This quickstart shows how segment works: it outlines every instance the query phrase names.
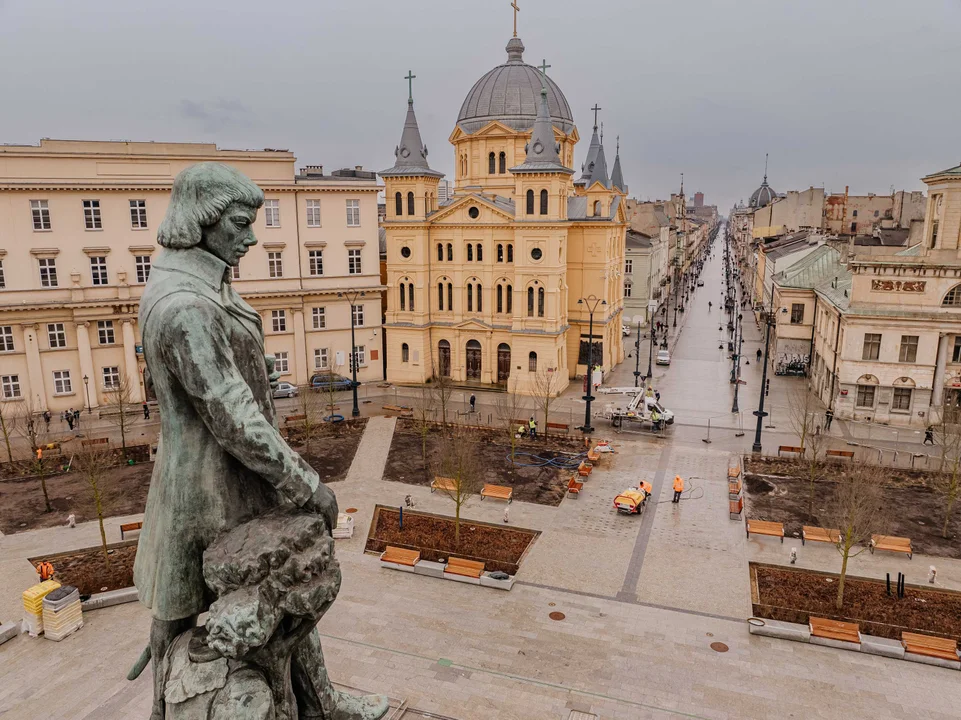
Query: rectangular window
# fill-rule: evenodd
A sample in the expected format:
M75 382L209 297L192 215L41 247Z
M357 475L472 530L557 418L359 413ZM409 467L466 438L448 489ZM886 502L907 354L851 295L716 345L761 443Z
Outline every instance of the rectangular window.
M90 256L90 263L92 283L95 286L102 286L108 284L107 269L105 256Z
M67 394L72 393L72 384L69 370L62 370L60 371L54 371L53 374L55 389L55 394Z
M911 408L912 388L894 388L892 407L892 410L899 411L909 412Z
M314 307L312 310L312 323L313 329L325 329L327 326L325 308L323 307Z
M875 401L875 393L876 387L873 385L858 385L857 389L856 406L860 408L873 408Z
M151 267L151 255L139 255L135 257L136 275L138 283L143 284L148 281Z
M101 320L97 322L99 344L104 345L111 345L115 344L115 338L113 321L109 320Z
M285 374L289 373L289 365L288 352L286 351L275 352L275 363L274 367L275 371Z
M952 355L952 363L961 363L961 335L957 335L959 336L955 336L955 340Z
M31 200L30 203L34 231L47 231L51 230L51 223L49 209L47 200Z
M329 365L328 358L328 348L319 348L314 350L315 369L320 370L327 370Z
M366 365L366 347L363 345L354 346L354 357L356 357L357 366L358 368L362 367ZM351 371L353 368L351 365Z
M265 225L267 227L280 227L280 215L279 200L275 199L268 199L264 201Z
M354 275L358 275L362 273L361 253L361 249L348 249L348 273Z
M88 230L98 230L102 229L102 224L100 204L100 200L82 200L84 214L85 228Z
M803 323L804 317L804 303L793 303L791 309L791 324L799 324Z
M633 259L625 259L625 274L633 274Z
M268 252L268 263L269 277L274 278L279 278L283 277L283 267L282 252Z
M306 202L306 221L307 227L321 227L321 217L320 213L321 209L321 201L318 199L308 199Z
M47 326L49 348L66 348L66 338L65 334L64 323L49 323Z
M55 258L38 258L40 278L41 287L58 287L57 271Z
M12 326L0 326L0 351L8 352L15 350L14 340Z
M274 332L286 332L286 310L271 310L272 328Z
M899 362L903 362L912 363L916 362L919 336L902 335L899 356Z
M319 276L323 275L323 250L308 250L309 274L312 276Z
M117 389L120 385L120 374L118 366L102 367L103 389L108 390Z
M355 327L360 327L364 326L364 308L361 304L361 306L354 305L352 308L353 323Z
M359 200L355 199L348 199L346 202L347 226L350 227L360 227L360 213Z
M239 265L231 266L231 280L240 280L241 276L240 277L240 272Z
M864 337L864 342L862 352L862 360L875 360L879 359L881 339L881 334L876 334L866 333Z
M632 297L632 283L628 281L624 283L624 297L628 298Z
M5 289L5 277L3 268L2 259L0 259L0 289Z
M22 397L19 375L4 375L0 380L0 384L2 384L3 399L14 399Z
M131 228L136 230L143 229L147 229L146 200L130 200L129 205L131 221Z

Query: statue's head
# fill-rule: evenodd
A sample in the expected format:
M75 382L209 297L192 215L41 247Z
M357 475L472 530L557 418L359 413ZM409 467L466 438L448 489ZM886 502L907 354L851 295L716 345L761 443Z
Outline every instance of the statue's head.
M210 607L207 625L209 647L229 658L239 658L265 645L285 628L296 627L297 623L281 623L286 619L302 619L301 627L312 628L333 602L340 587L341 577L339 564L333 555L333 541L321 516L301 510L284 508L258 517L227 532L204 552L203 572L206 583L218 598Z
M260 188L238 170L221 163L207 162L193 165L180 172L174 180L169 207L158 231L158 243L164 247L180 249L200 246L231 266L236 266L241 258L256 241L252 227L259 208L263 205L264 195Z

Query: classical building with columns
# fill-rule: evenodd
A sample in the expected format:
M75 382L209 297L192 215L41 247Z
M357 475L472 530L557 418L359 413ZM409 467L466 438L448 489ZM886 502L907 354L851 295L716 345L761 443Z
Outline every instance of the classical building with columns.
M388 381L422 383L435 376L451 377L454 382L503 387L529 393L547 374L553 377L552 390L558 392L586 371L590 344L593 364L607 371L622 360L623 275L626 227L624 182L618 158L610 176L597 120L580 176L575 179L574 147L579 137L567 99L543 67L534 67L523 62L524 44L516 35L506 44L507 60L484 75L468 92L449 138L454 154L455 191L446 202L439 202L437 188L442 174L430 168L409 96L406 119L393 166L382 172L387 203L386 244Z
M135 402L147 399L137 319L140 297L157 250L156 230L165 213L173 180L178 171L196 162L217 161L237 167L264 190L266 201L255 222L258 245L250 249L231 279L240 293L261 314L267 351L275 355L284 381L303 385L315 371L349 372L351 315L355 324L359 381L374 381L383 377L377 213L378 184L375 173L358 168L325 174L320 166L309 166L297 173L293 153L278 150L248 151L221 150L210 144L111 142L42 140L38 146L0 146L0 400L7 402L24 401L32 411L96 408L107 404L121 377L126 377ZM359 293L352 309L347 297Z

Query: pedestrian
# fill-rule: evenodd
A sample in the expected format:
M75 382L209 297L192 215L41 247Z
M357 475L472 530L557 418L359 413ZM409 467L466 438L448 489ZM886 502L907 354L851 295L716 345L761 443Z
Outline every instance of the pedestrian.
M75 410L73 414L74 418L74 422L77 428L79 428L80 424L81 416L81 411L79 410Z
M660 399L660 395L659 391L655 390L655 398L658 403Z
M673 487L674 493L672 503L679 503L682 494L684 490L684 480L680 475L676 475L674 480Z
M43 418L45 422L46 430L48 433L50 429L51 415L48 409L43 412Z
M405 506L408 508L413 508L414 506L414 502L411 495L407 494L405 497Z
M73 431L74 427L74 422L73 415L72 413L68 413L66 418L69 430Z
M709 313L712 307L712 304L710 300L708 304L709 306Z
M145 401L142 405L144 419L149 421L150 417L150 412L148 404Z
M509 506L505 506L504 516L503 517L503 522L506 524L510 523L509 522L509 512L510 506L508 505Z
M469 399L470 409L471 414L475 411L475 407L476 399L475 395L472 393Z
M531 440L536 440L537 432L537 424L533 416L531 416L528 423L529 427L529 432Z
M60 416L60 420L61 426L65 421L65 412L63 411L61 411Z
M833 410L829 407L825 412L825 431L829 431L834 418L834 414Z
M934 431L933 426L928 426L925 430L925 434L924 438L923 445L931 444L932 446L935 444L934 439Z
M762 359L762 351L759 347L756 354L757 360L759 363Z

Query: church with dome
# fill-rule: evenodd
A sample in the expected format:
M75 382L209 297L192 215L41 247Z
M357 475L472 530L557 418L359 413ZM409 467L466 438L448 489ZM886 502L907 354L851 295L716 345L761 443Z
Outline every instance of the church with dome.
M610 174L595 109L593 135L579 173L574 168L574 148L580 138L571 109L560 87L545 73L550 65L533 66L524 61L525 44L515 34L506 45L506 61L484 74L467 93L449 138L454 158L454 193L442 204L436 199L441 173L431 168L409 94L406 118L392 167L381 172L386 198L387 306L385 324L388 382L419 383L443 376L458 384L499 386L519 393L557 394L588 370L588 362L606 372L622 361L623 272L627 224L625 202L627 192L619 157L615 157Z

